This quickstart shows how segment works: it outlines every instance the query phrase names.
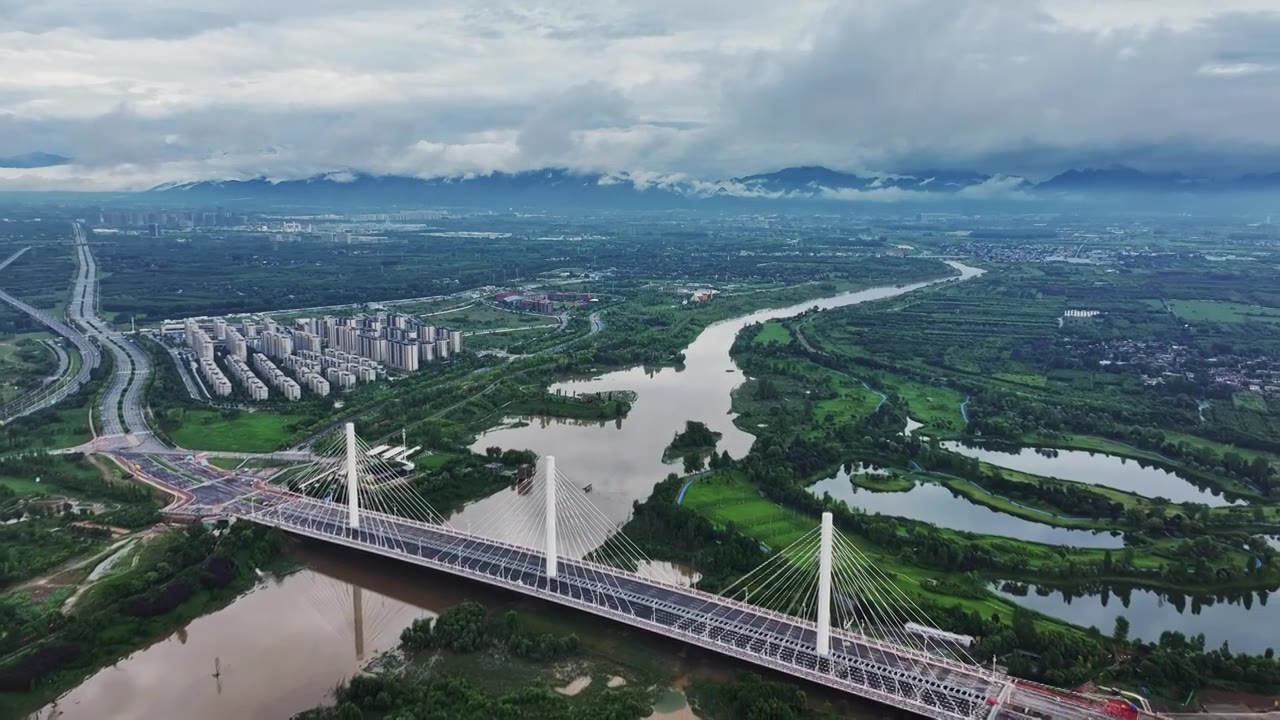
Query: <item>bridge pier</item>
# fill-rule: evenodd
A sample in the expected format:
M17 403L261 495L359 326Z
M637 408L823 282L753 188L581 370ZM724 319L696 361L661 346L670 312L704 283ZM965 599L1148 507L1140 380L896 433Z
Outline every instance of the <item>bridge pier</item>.
M554 579L557 574L558 557L557 550L556 501L556 464L554 456L546 456L544 460L545 502L545 575L550 579Z
M347 484L346 489L348 505L348 526L353 529L359 528L358 482L357 463L357 455L358 451L354 423L347 422L345 426L346 448L346 476Z
M824 512L821 518L817 612L816 651L820 657L828 657L830 653L830 616L833 528L833 517L831 512Z

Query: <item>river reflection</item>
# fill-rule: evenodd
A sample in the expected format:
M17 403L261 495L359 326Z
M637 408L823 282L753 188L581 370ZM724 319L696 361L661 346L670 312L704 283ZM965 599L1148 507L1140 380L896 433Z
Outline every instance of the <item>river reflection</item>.
M1226 640L1233 652L1263 653L1269 647L1280 648L1280 602L1271 602L1267 591L1230 598L1194 598L1139 589L1104 591L1082 596L1044 588L1038 592L1032 587L1025 597L996 588L996 593L1015 603L1037 611L1084 627L1095 626L1106 635L1112 633L1117 616L1124 616L1130 623L1130 636L1153 642L1166 630L1179 631L1188 636L1204 633L1207 649L1216 649Z
M968 445L953 441L941 443L946 449L1002 467L1039 475L1103 486L1135 493L1149 498L1162 497L1176 503L1199 503L1214 507L1238 504L1223 497L1219 494L1201 488L1172 472L1131 459L1113 455L1077 450L1054 450L1048 455L1037 452L1037 448L1023 448L1016 450L999 450Z
M226 607L195 620L164 639L101 670L31 718L69 720L153 720L161 717L188 720L226 720L230 718L284 720L306 709L330 702L333 689L363 668L380 653L397 645L400 632L416 618L435 616L439 611L467 600L479 601L498 614L507 609L538 609L558 613L572 612L485 585L386 559L318 543L298 542L290 550L307 568L283 578L267 580ZM606 635L605 646L631 646L637 656L655 658L654 664L681 676L725 681L748 667L712 652L630 629L592 616L575 614L574 632ZM885 715L883 708L811 686L805 686L815 703L833 702L851 717L873 718Z
M858 487L851 482L849 473L842 469L834 476L820 481L809 488L810 492L819 497L829 493L832 498L845 501L851 508L859 508L867 512L916 519L954 530L1011 537L1032 542L1092 548L1118 548L1124 546L1123 537L1084 530L1060 528L1029 521L975 504L955 495L944 486L932 483L918 483L906 492L877 492Z
M734 426L730 394L745 380L728 354L736 335L749 324L796 315L813 308L831 309L900 295L940 281L874 288L762 311L710 325L685 350L685 364L679 372L671 368L654 369L638 366L589 379L570 380L553 385L549 391L569 394L629 390L639 393L628 416L620 422L601 425L562 424L537 422L521 427L500 427L480 435L472 449L479 452L494 445L505 449L531 449L541 456L556 455L560 470L579 485L593 485L591 500L615 526L626 523L633 503L648 498L654 485L681 465L662 462L663 451L687 420L698 420L722 435L718 448L737 458L748 453L755 436ZM465 507L450 520L459 527L495 515L499 506L519 501L515 490L509 489ZM984 271L951 262L962 274L949 280L971 278Z

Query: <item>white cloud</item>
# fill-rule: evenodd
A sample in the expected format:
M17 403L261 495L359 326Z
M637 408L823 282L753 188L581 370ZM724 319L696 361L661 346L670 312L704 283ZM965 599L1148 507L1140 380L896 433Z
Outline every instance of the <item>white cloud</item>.
M1120 163L1228 171L1280 169L1280 14L1274 0L873 0L607 1L588 4L558 0L534 6L509 0L365 0L358 9L337 0L229 0L213 5L195 0L46 0L40 3L0 0L0 155L40 150L72 156L76 166L0 176L3 186L127 187L204 177L297 176L337 170L434 175L559 166L606 171L632 170L631 178L728 177L800 163L894 171L967 166L992 172L1048 174L1072 165Z

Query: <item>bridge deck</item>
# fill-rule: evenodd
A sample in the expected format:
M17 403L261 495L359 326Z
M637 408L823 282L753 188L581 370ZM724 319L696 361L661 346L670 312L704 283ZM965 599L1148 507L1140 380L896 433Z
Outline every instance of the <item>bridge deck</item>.
M820 659L815 652L815 627L810 623L693 589L661 583L586 561L562 558L555 578L547 577L541 552L471 535L448 527L430 525L376 513L364 513L359 530L347 528L345 507L308 499L293 499L254 509L239 508L247 519L302 535L469 577L577 608L910 711L934 718L979 718L1001 710L990 701L1016 699L1019 706L1054 717L1084 718L1098 716L1095 705L1045 694L1012 683L1006 676L841 630L833 631L831 655Z

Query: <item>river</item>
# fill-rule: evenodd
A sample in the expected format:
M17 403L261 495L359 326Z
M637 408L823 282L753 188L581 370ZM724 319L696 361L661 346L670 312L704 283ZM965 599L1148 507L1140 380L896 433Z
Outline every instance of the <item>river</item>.
M34 715L30 720L151 720L162 717L189 720L224 720L228 718L284 720L302 711L331 701L333 689L363 668L380 653L396 646L401 630L419 617L428 617L468 599L481 602L497 613L510 609L562 614L563 608L454 577L323 544L294 541L290 551L306 568L283 578L268 578L226 607L192 621L186 627L100 671ZM623 646L677 678L677 688L694 678L724 681L746 667L714 653L632 630L586 614L575 616L574 632L602 636L605 646ZM849 717L880 718L889 714L883 707L807 686L814 703L832 702L847 709Z
M1114 488L1151 498L1161 497L1176 503L1200 503L1213 507L1239 504L1225 498L1219 493L1203 489L1172 472L1128 458L1097 452L1078 450L1055 449L1048 455L1037 452L1038 448L1022 448L1015 450L994 449L969 445L953 441L941 443L946 449L978 459L996 466L1033 474Z
M985 271L949 261L961 274L944 280L917 283L896 287L877 287L757 312L710 325L686 348L684 367L659 369L636 367L607 373L595 378L562 382L552 386L549 391L570 394L630 390L639 394L626 418L612 423L581 423L532 420L520 427L501 427L481 435L472 447L478 453L491 446L533 450L540 456L555 455L559 470L582 485L592 484L591 501L615 524L625 524L634 502L643 501L667 474L680 471L680 465L663 463L662 454L674 435L690 420L700 421L722 436L717 448L739 458L747 454L755 437L734 425L730 396L745 380L729 353L738 332L752 324L797 315L813 308L832 309L897 296L940 282L973 278ZM494 515L496 509L533 503L532 498L521 498L513 488L472 504L450 519L455 525L464 526L473 519L478 525ZM531 514L540 511L536 507L525 508ZM508 425L521 418L508 418Z

